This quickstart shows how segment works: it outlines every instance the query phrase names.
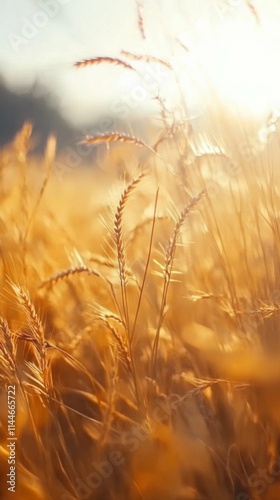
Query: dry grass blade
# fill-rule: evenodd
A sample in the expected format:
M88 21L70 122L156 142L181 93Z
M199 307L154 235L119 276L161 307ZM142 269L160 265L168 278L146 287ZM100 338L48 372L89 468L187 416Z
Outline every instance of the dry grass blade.
M112 334L116 341L118 348L118 349L122 356L130 373L132 373L131 362L131 358L130 358L128 346L126 342L123 338L119 333L116 328L111 325L104 317L100 316L100 319L105 325Z
M19 286L15 284L11 283L11 285L16 295L17 299L23 310L26 316L34 328L32 330L35 335L36 345L40 345L42 349L45 349L45 340L44 329L42 323L28 294Z
M112 132L113 133L103 134L91 137L87 137L79 142L82 144L89 144L96 145L104 143L108 145L113 142L117 142L136 145L137 146L144 147L153 153L156 154L157 158L163 162L167 169L173 176L178 184L182 185L183 183L179 176L176 173L172 166L164 160L164 158L160 156L154 148L150 146L142 140L134 136L130 136L124 133Z
M40 374L38 378L44 386L44 390L47 394L52 388L52 377L50 365L50 360L47 358L46 351L49 345L45 338L45 333L43 324L36 310L34 305L31 301L29 295L19 286L11 282L10 282L13 290L20 305L26 316L30 330L30 334L22 332L18 335L20 339L29 341L34 345L35 349L34 351L37 362L37 366L33 363L29 364L35 367L31 370L36 374Z
M18 446L16 496L22 500L59 498L65 500L81 498L118 500L159 499L226 500L257 497L252 478L260 475L265 500L279 499L280 413L279 391L280 385L280 231L279 170L280 147L277 109L268 116L251 119L241 104L239 113L226 111L226 98L219 103L211 85L202 85L203 110L190 116L191 102L185 97L183 68L175 64L187 50L164 18L169 12L139 0L133 4L136 35L139 43L158 20L159 48L150 57L145 43L139 50L132 46L113 57L95 58L77 62L76 67L88 66L96 77L105 71L136 77L134 81L144 83L144 92L132 89L131 106L144 104L137 124L132 115L119 126L104 118L75 151L67 146L58 150L63 182L57 182L51 168L56 152L54 137L50 138L44 155L32 150L31 127L27 124L12 144L0 148L0 236L1 307L0 316L0 432L0 477L6 477L9 451L6 444L9 421L9 393L13 392ZM244 0L242 8L251 24L255 25L257 2ZM188 6L173 5L170 13L180 17ZM2 483L0 497L9 500L8 486ZM153 100L148 118L144 110L145 98ZM189 33L191 66L197 55L191 53L193 34ZM172 59L163 53L169 46ZM169 77L170 85L160 75ZM165 27L168 40L163 41Z
M32 389L37 393L40 393L41 395L46 396L48 391L46 389L50 382L49 380L47 384L46 381L44 377L43 376L43 372L39 366L32 362L26 361L26 366L28 369L28 371L24 371L24 373L30 382L25 383ZM49 375L51 372L49 369L48 371Z
M114 219L114 238L116 246L120 281L122 293L122 302L123 308L126 324L127 331L129 331L129 320L126 291L126 288L128 277L126 262L125 250L125 246L123 234L123 213L128 199L134 190L138 185L145 175L145 172L143 172L134 179L131 182L125 189L122 194L119 202L117 208Z
M201 300L206 300L210 299L219 300L223 299L223 295L216 295L212 293L208 293L203 291L197 290L196 290L192 292L190 291L189 293L185 298L193 302L197 302Z
M98 265L110 268L114 268L115 267L113 262L112 261L112 260L107 257L101 256L103 255L87 253L85 257L91 262L93 262Z
M108 434L109 434L111 426L113 422L114 416L114 411L116 403L117 395L118 368L118 360L117 353L112 351L112 365L109 382L108 393L108 404L107 409L104 416L103 427L102 431L100 435L99 446L100 451L106 443Z
M160 308L159 319L155 336L152 348L151 363L151 368L152 378L156 378L156 366L157 356L160 334L161 327L163 322L168 290L171 279L172 271L176 248L178 237L182 227L188 215L194 210L206 193L206 190L202 190L196 197L193 197L189 204L184 208L179 217L176 223L174 228L172 237L170 239L165 252L164 275L164 284L162 294L161 304Z
M116 58L103 56L101 57L96 57L82 60L75 63L74 62L74 66L77 68L81 68L91 66L98 65L106 63L113 65L120 66L127 69L135 71L135 68L134 68L129 64L122 60L118 58Z
M46 149L45 154L46 169L44 178L40 190L39 194L34 206L31 214L29 218L23 238L24 242L27 237L34 217L37 211L41 201L44 195L49 179L50 179L51 171L56 151L56 139L52 134L48 140Z
M165 129L159 138L156 142L153 147L153 150L157 151L159 146L165 141L165 140L174 138L174 137L177 132L182 133L184 133L186 129L186 123L184 122L175 122L169 127L165 128ZM188 132L185 134L188 135Z
M157 63L162 65L169 69L171 69L171 64L168 62L162 59L158 58L154 56L145 55L132 53L128 51L123 50L122 49L121 54L126 57L136 61L141 61L149 63Z
M45 280L40 284L38 288L42 288L46 286L52 286L56 284L58 282L66 279L69 277L77 274L86 273L93 275L97 277L101 277L101 275L96 271L87 267L87 266L83 265L82 266L78 266L73 268L71 268L64 270L49 278Z
M125 325L121 317L113 312L107 309L107 308L100 307L96 307L94 308L96 317L106 320L112 320L125 328Z
M165 281L167 282L170 280L176 247L178 237L182 227L188 215L195 209L202 199L206 194L206 190L204 188L197 196L192 198L191 202L184 208L180 215L174 228L173 234L168 244L166 249L165 264Z
M246 3L251 13L254 17L256 22L258 23L256 24L260 24L260 18L256 9L252 2L253 1L247 0L246 1Z
M80 142L84 143L96 145L104 143L120 142L123 143L131 144L142 147L150 148L145 142L138 138L133 136L129 136L129 135L117 132L113 132L113 133L102 134L97 136L87 137Z
M129 244L133 244L136 238L142 234L146 227L147 226L154 223L154 219L156 219L156 221L163 221L168 219L168 216L163 214L157 214L156 217L152 216L148 216L146 217L134 227L129 236Z
M136 311L132 328L130 337L131 341L131 345L132 344L139 314L143 296L144 292L144 289L147 277L148 269L150 264L152 249L154 235L156 219L157 203L158 205L159 188L156 193L155 199L154 210L152 219L152 223L150 239L148 250L147 258L144 271L142 282L140 289L140 292L136 309Z
M178 38L175 39L178 44L185 52L189 53L189 48Z
M125 244L123 234L123 215L126 204L130 196L146 174L146 172L142 172L127 185L122 194L117 207L114 219L114 237L116 248L120 281L123 311L125 323L125 327L128 335L129 355L130 355L132 371L135 389L136 399L138 403L140 407L139 388L135 365L133 356L130 335L129 313L127 295L127 285L128 277L126 259Z
M17 370L16 365L16 347L15 340L10 330L7 322L4 318L0 317L0 357L2 366L5 371L6 376L14 376Z
M25 162L26 158L30 145L30 140L32 132L33 127L31 123L30 122L26 122L20 131L17 135L14 142L14 146L18 154L18 158L20 162Z
M144 27L143 12L143 6L141 2L138 1L136 2L137 6L137 15L138 25L139 31L143 39L145 40L146 38Z

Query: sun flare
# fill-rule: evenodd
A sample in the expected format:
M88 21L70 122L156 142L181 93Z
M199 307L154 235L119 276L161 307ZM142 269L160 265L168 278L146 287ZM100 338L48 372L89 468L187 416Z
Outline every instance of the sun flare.
M180 61L181 67L180 75L187 99L196 95L198 99L205 98L209 99L209 90L227 105L236 107L239 112L249 113L255 116L268 112L276 108L279 104L280 69L277 60L280 42L272 36L276 31L269 28L269 23L263 26L250 22L231 20L220 24L214 27L208 23L201 24L199 28L198 39L190 48L186 65Z

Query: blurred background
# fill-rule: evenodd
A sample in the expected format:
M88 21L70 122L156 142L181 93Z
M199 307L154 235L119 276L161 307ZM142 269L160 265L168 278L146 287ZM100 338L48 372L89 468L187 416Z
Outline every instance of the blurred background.
M206 104L215 95L238 112L263 117L280 106L280 7L279 0L185 0L102 0L8 0L1 0L0 39L0 145L8 143L26 119L32 121L42 144L51 130L57 134L59 147L80 140L84 135L118 129L128 132L145 134L145 125L148 119L159 118L159 97L175 117L181 118L183 101L185 115L191 120L203 120ZM133 70L106 63L82 68L74 67L75 62L94 57L106 57L119 58L132 66ZM136 55L148 55L163 60L166 65L156 61L135 60L127 52Z

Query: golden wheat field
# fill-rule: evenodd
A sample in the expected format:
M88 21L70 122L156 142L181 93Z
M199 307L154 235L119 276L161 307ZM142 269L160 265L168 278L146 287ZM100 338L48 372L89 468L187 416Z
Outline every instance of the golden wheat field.
M206 138L195 138L189 129L165 129L143 163L139 162L140 140L112 136L109 152L101 153L99 166L57 175L54 137L49 137L44 158L35 158L29 151L32 145L32 127L27 123L12 143L1 151L1 475L5 479L16 455L16 499L133 499L219 500L278 499L280 494L279 419L280 359L279 326L279 149L277 125L267 145L246 155L238 153L235 134L231 134L228 118L220 116L224 123L223 149L204 144ZM2 480L1 499L13 495ZM119 161L125 164L125 172L120 173ZM15 432L11 419L15 412ZM226 151L236 152L234 159Z
M33 126L28 121L9 144L0 151L0 499L28 500L280 500L280 168L279 114L272 113L260 121L236 114L210 92L205 130L198 131L188 119L174 119L158 96L161 118L156 127L147 119L146 138L116 130L83 138L83 147L96 148L95 164L68 168L62 152L57 151L55 136L51 135L45 145L45 155L35 154ZM123 51L123 58L97 57L76 62L76 69L108 63L129 71L142 56ZM171 67L168 62L143 55L145 62ZM144 34L143 19L138 15L138 29Z

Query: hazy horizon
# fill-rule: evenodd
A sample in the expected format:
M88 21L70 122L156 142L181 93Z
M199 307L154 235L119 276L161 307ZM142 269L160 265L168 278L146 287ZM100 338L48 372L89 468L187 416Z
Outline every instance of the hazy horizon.
M210 86L226 101L262 113L278 105L278 90L280 82L280 73L277 68L277 57L280 46L280 15L276 0L249 2L245 0L198 0L194 2L178 0L155 0L139 2L132 0L93 2L86 0L78 3L73 0L14 0L12 4L7 0L2 3L0 42L0 74L8 88L15 92L28 91L35 86L47 95L49 100L68 122L79 127L93 122L102 116L130 120L134 117L156 112L155 97L160 87L161 94L174 111L180 98L174 74L156 63L145 64L131 61L121 54L121 50L158 57L171 62L178 77L191 116L200 114ZM131 71L107 64L78 69L73 66L76 61L99 56L121 57L135 67L137 71ZM138 27L137 6L141 5L145 31L145 40ZM261 21L258 25L250 6L254 7Z

